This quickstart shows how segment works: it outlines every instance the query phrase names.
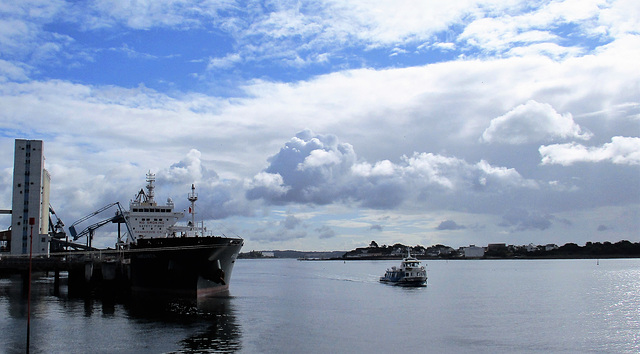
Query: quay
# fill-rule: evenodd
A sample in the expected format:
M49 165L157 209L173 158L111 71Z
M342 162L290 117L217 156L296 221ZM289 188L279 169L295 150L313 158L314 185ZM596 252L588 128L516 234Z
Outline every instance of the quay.
M30 258L28 255L8 255L4 254L0 256L0 277L20 275L24 280L28 279L30 266L32 274L53 273L55 288L59 286L60 272L68 272L69 286L88 286L92 284L111 284L115 286L128 281L129 275L129 260L124 257L124 251L120 250L107 249L103 250L74 251L50 253L46 255L35 255Z

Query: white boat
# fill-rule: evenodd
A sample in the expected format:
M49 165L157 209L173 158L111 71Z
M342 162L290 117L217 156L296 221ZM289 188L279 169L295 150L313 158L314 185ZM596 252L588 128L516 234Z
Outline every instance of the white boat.
M399 268L395 266L388 269L383 277L380 277L380 282L401 286L426 286L427 277L426 270L419 260L411 256L409 250L407 256L403 259Z

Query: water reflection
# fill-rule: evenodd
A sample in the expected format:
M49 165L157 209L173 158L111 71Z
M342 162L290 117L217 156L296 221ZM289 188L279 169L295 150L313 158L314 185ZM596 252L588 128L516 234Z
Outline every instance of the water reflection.
M81 323L87 331L97 333L116 329L112 336L124 339L123 347L131 350L135 348L172 353L235 352L242 348L242 332L234 305L234 298L227 293L220 297L203 299L199 301L190 298L166 297L155 294L150 297L135 296L101 286L84 289L70 289L64 280L59 292L54 290L53 279L41 277L34 281L32 291L32 311L38 311L35 324L44 324L46 317L52 318L57 329L45 330L40 328L37 332L38 342L52 348L63 344L58 336L48 338L49 332L64 331L64 327L73 323ZM13 348L19 350L24 349L22 323L26 318L27 293L23 290L21 278L17 277L9 279L3 278L0 287L0 313L14 325L7 325L13 331L9 336L19 338L4 349ZM86 345L104 348L100 337L89 338L83 336L81 340L93 341ZM149 336L143 340L144 344L129 343L137 335L134 333L144 333ZM1 353L4 345L0 345ZM121 327L124 320L126 325ZM79 348L67 348L73 350Z
M181 341L183 348L182 353L207 351L214 352L233 352L241 350L241 329L237 322L235 313L232 302L233 298L228 297L224 298L213 298L198 300L197 305L198 309L207 315L209 325L207 329Z
M130 315L136 318L156 321L166 326L172 323L189 324L202 324L205 328L179 341L181 349L170 353L235 352L241 349L242 332L237 320L232 297L228 295L219 297L194 300L182 298L134 297L127 307Z

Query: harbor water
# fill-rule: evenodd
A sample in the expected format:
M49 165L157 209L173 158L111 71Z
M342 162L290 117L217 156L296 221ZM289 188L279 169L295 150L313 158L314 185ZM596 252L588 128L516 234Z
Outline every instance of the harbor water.
M450 353L524 353L528 352L579 353L640 353L640 259L562 260L491 260L427 261L428 286L420 288L403 288L379 283L378 279L389 266L398 265L400 261L299 261L291 259L241 260L236 261L228 297L195 304L178 301L132 300L106 290L80 294L69 293L65 286L54 292L53 277L41 276L33 279L30 324L30 352L35 353L156 353L220 352L261 353L387 353L410 352ZM27 296L19 278L0 278L0 353L24 353L26 345Z

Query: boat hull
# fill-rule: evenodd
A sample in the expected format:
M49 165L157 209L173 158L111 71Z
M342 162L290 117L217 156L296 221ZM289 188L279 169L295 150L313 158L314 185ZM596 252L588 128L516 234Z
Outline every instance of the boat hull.
M187 297L202 297L224 295L228 290L234 264L243 244L241 239L221 237L183 237L181 238L162 238L138 240L137 244L130 249L131 288L133 293L144 295L148 294Z
M411 287L422 287L426 286L426 282L427 280L426 278L422 279L402 280L397 280L385 279L383 276L381 279L380 277L380 282L384 283L398 286Z

